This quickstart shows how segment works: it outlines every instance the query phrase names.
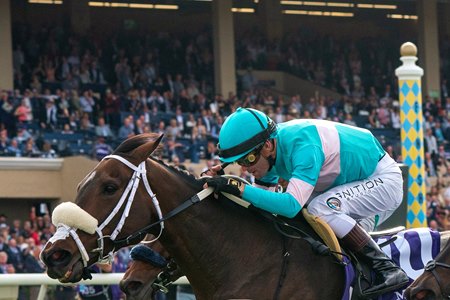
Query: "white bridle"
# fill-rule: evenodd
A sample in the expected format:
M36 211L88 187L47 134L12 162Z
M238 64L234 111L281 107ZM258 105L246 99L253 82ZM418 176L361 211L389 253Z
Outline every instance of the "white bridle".
M109 215L100 226L97 226L98 222L94 217L74 203L69 204L65 203L58 205L53 212L52 221L57 228L57 230L47 243L53 243L59 240L65 239L70 235L74 240L81 254L84 267L88 267L89 255L79 237L76 231L79 229L90 234L94 234L96 232L98 236L98 248L91 251L100 253L97 262L104 263L112 263L114 251L112 250L104 257L104 245L103 238L108 237L114 241L121 231L129 214L141 177L143 180L144 186L151 199L160 220L164 219L163 218L159 203L149 184L146 173L146 161L141 162L137 167L119 155L108 155L101 160L116 159L124 164L134 171L127 186L115 207ZM112 233L108 236L104 236L102 230L107 226L120 210L123 206L126 202L121 218ZM68 213L76 213L81 217L68 222L64 216ZM160 231L158 235L152 242L158 239L161 235L164 228L164 222L160 221ZM78 222L82 220L87 221L92 225L87 226Z

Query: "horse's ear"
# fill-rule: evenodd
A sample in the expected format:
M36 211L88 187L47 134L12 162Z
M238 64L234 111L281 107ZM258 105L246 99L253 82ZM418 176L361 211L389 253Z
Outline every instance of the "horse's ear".
M146 143L138 147L134 150L132 152L132 157L135 157L138 161L139 163L146 160L149 156L153 153L160 143L164 135L165 134L161 134L156 140L149 142Z

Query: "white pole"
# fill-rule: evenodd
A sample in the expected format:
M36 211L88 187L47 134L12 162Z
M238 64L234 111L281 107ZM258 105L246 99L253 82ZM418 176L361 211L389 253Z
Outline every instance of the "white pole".
M38 296L36 300L44 300L45 298L45 297L47 290L47 285L41 285Z
M19 285L23 286L36 285L77 285L75 284L61 284L58 280L50 278L45 274L41 274L0 274L0 286L14 286ZM92 285L104 284L109 285L113 285L118 284L123 277L125 273L113 273L105 274L107 273L96 274L92 274L93 278L90 280L83 280L79 282L79 284ZM183 276L177 280L174 284L189 284L187 278Z
M0 286L17 286L40 285L41 287L38 296L36 300L44 300L47 290L47 285L70 285L72 286L76 284L63 284L56 279L52 279L45 274L0 274ZM83 280L78 283L77 284L94 285L100 285L104 284L109 285L113 285L118 284L123 277L125 273L111 273L107 274L103 273L97 274L92 274L93 278L90 280ZM172 284L177 285L187 285L190 283L184 275Z

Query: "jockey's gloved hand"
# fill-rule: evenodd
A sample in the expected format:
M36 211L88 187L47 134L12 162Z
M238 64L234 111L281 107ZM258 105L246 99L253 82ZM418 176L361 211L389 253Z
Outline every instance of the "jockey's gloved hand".
M231 194L238 197L241 197L241 193L243 192L244 187L244 183L232 178L230 178L219 176L216 176L209 178L205 181L209 188L210 187L214 187L214 192L215 194L219 194L219 192L223 192Z

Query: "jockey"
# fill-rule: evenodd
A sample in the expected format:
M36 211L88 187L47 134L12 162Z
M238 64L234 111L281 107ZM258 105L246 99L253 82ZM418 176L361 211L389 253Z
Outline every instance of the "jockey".
M241 197L255 206L272 213L292 218L298 214L302 208L306 208L310 214L320 217L329 225L345 247L353 251L357 256L371 266L376 275L376 280L373 286L365 290L364 294L370 297L401 289L408 284L408 277L379 247L366 231L372 231L381 223L387 219L401 203L403 192L403 181L401 171L394 160L387 154L373 135L367 130L330 121L306 119L299 119L286 122L277 125L261 111L248 108L239 108L224 121L219 136L219 155L222 162L229 163L236 162L255 177L255 183L251 186L217 175L206 180L205 187L214 187L216 192L223 191ZM273 191L280 177L289 182L285 193L277 193ZM216 175L222 166L218 165L212 168L206 175Z

